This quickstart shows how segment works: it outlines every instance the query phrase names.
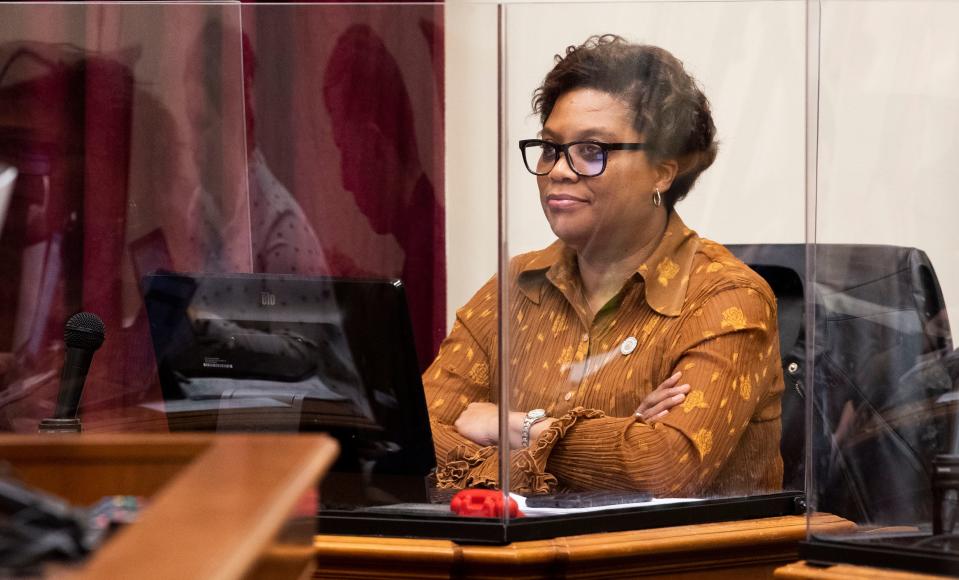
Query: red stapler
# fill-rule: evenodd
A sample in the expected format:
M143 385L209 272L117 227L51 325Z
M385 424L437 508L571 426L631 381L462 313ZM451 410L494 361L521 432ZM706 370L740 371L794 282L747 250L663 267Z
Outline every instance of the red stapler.
M480 489L465 489L455 494L450 503L450 510L458 515L472 517L487 517L491 518L502 517L504 512L503 501L503 494L500 490ZM515 500L509 498L508 514L510 518L520 517L524 516Z

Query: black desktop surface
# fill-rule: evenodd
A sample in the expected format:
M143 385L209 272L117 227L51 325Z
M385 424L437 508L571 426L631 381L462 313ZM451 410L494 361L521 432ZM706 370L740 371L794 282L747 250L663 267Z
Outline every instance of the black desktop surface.
M339 459L324 482L321 497L325 505L346 508L385 503L426 500L426 476L435 465L434 450L403 285L397 280L363 280L256 274L193 274L157 273L144 277L145 298L168 422L173 431L325 431L337 438L341 447Z

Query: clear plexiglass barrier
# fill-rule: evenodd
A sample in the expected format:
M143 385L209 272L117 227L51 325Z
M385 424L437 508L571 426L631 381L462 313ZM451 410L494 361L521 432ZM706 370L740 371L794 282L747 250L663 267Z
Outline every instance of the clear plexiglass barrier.
M802 349L801 295L791 275L764 257L803 254L805 3L708 3L243 5L237 3L1 4L0 9L0 152L10 196L0 240L4 278L0 430L22 433L77 430L88 432L330 432L341 444L340 458L322 485L320 531L407 533L497 542L555 534L797 513L795 497L802 489L802 392L784 388L785 353Z
M826 1L812 5L809 34L810 87L819 94L810 104L812 168L808 193L810 224L809 287L815 298L807 297L811 364L809 414L811 473L808 497L810 510L837 514L858 524L852 533L830 533L810 525L810 559L861 563L949 574L959 573L959 544L956 539L959 457L956 386L959 374L948 310L959 302L959 265L954 221L958 208L954 193L957 171L950 159L959 153L954 131L959 121L959 45L951 25L959 16L959 3L928 1Z
M600 509L608 527L626 509L633 520L651 520L668 511L675 519L706 514L795 514L794 493L803 489L802 395L784 388L785 356L801 348L802 296L792 267L804 257L804 115L805 4L801 2L510 3L503 8L504 247L501 333L504 341L495 364L501 401L510 401L501 436L510 435L508 475L512 490L526 497L524 527L532 517L576 516ZM459 322L473 338L493 332L480 317L498 285L491 281L460 313Z
M7 432L329 432L340 442L340 458L321 488L320 531L413 534L491 542L649 526L799 514L804 490L811 510L830 512L856 524L848 537L809 531L814 545L862 541L948 552L955 511L952 344L945 307L959 291L949 219L959 49L947 30L959 9L957 2L720 1L558 3L342 4L136 3L0 4L0 247L4 284L0 320L0 430Z
M237 2L161 3L0 3L0 207L3 211L0 267L4 284L0 330L0 430L7 432L329 432L340 442L340 458L322 487L323 508L353 508L402 502L428 502L435 457L421 376L446 333L447 260L444 188L444 8L430 4L382 5L244 6ZM496 159L495 143L475 160ZM496 264L481 264L487 277ZM496 210L495 191L486 202Z

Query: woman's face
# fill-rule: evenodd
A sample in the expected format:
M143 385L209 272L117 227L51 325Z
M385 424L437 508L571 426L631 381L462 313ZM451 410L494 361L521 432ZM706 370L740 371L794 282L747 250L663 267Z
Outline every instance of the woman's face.
M577 251L628 252L641 240L649 240L642 233L643 228L648 228L665 215L665 209L652 205L652 193L658 187L662 193L668 189L675 173L675 162L651 163L644 151L609 151L605 172L595 177L582 177L573 172L562 154L550 173L537 178L543 210L555 236ZM625 102L603 91L583 88L569 91L558 98L541 132L542 139L562 144L574 141L589 140L611 143L630 143L643 142L643 138L633 126L635 113Z

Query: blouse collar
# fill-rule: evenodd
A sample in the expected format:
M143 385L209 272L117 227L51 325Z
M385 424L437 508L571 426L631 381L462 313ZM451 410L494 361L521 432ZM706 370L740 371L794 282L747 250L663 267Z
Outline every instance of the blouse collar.
M664 234L652 254L635 271L644 281L646 290L644 294L646 301L651 308L662 315L674 317L680 314L685 299L694 256L699 247L699 236L687 227L675 211L671 211ZM550 282L566 294L566 284L579 284L576 273L575 251L558 240L546 248L531 254L529 260L520 268L518 280L520 291L533 302L539 303L545 283Z

